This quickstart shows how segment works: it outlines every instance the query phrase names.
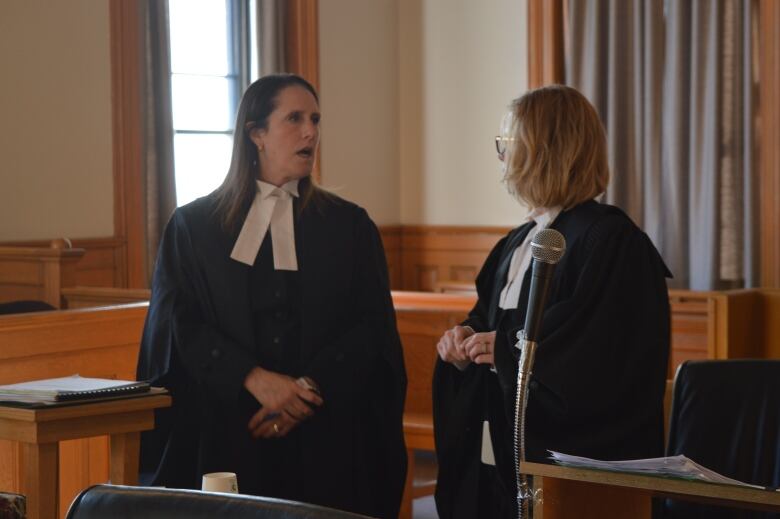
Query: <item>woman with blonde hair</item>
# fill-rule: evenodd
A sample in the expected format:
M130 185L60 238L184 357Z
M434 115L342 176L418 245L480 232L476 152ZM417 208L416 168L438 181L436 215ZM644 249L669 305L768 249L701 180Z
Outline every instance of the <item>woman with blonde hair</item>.
M670 274L649 238L620 209L594 200L605 191L609 180L605 134L597 113L585 97L573 88L556 85L533 90L513 102L496 142L508 189L529 211L524 224L510 232L493 248L476 280L478 301L465 321L444 333L438 345L439 356L434 377L434 417L439 473L435 495L440 518L516 517L513 428L518 356L516 333L523 327L530 288L531 241L536 232L549 226L564 235L568 248L555 270L543 315L526 410L526 460L546 461L549 450L608 460L661 456L663 443L663 398L668 358L670 329L668 296L665 280Z

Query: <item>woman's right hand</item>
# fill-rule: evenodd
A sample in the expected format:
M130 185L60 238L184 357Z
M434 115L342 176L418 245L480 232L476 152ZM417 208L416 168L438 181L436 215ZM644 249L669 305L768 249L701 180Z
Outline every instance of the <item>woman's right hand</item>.
M263 407L253 416L248 425L254 436L283 436L296 425L313 414L312 406L320 406L323 402L322 398L312 390L302 387L294 378L257 367L254 367L245 379L244 386ZM273 415L278 415L284 418L283 422L286 426L277 431L279 427L272 429L262 426L267 420L272 419Z
M465 369L471 361L467 353L462 346L466 339L475 333L471 327L467 327L457 325L443 334L437 345L437 350L442 361L450 363L454 365L461 370Z

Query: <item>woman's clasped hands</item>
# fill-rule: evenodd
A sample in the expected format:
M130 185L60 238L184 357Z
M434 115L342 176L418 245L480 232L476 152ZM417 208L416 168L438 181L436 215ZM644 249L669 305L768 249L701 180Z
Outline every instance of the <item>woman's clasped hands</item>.
M285 436L301 422L313 415L315 407L322 405L323 400L313 387L312 383L285 375L255 367L247 376L244 383L245 387L263 407L250 419L248 426L253 437L266 439Z
M495 331L489 332L475 332L471 327L458 325L444 333L437 344L437 350L442 361L451 363L461 370L465 369L469 363L494 365L494 357Z

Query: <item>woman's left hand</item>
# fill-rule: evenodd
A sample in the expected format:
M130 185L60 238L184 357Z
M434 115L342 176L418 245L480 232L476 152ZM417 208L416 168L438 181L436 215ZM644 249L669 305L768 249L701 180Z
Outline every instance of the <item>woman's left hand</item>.
M268 415L263 418L260 417L260 411L250 421L249 425L250 433L253 438L258 438L267 439L284 437L302 421L294 418L286 413L282 413L278 415Z
M471 361L477 364L485 364L494 365L494 347L496 331L484 332L476 333L465 340L462 347L467 354Z

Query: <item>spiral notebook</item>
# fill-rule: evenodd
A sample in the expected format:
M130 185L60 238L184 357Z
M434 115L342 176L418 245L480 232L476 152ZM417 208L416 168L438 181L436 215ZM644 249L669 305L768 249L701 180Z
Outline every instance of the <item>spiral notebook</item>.
M148 382L140 382L121 380L82 377L78 375L66 377L31 381L20 383L0 386L0 404L5 403L31 404L40 403L52 403L107 398L149 392L150 386Z

